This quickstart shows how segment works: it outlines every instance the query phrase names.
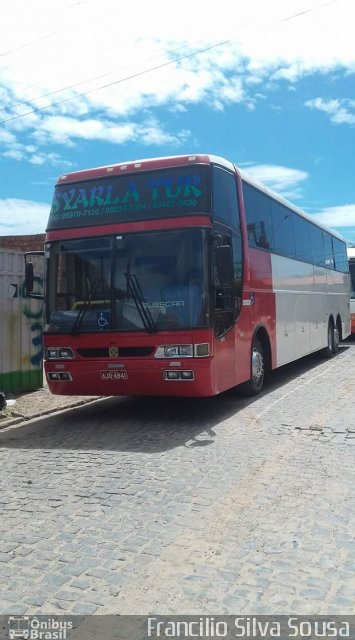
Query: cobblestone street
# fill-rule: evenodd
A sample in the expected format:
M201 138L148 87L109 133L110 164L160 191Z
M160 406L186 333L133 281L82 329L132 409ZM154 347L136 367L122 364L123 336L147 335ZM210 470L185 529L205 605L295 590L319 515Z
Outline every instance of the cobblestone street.
M312 356L276 371L261 397L246 399L234 391L210 399L108 398L0 432L1 506L2 514L0 543L1 613L36 614L74 613L187 614L290 614L355 614L355 340L345 343L332 361Z

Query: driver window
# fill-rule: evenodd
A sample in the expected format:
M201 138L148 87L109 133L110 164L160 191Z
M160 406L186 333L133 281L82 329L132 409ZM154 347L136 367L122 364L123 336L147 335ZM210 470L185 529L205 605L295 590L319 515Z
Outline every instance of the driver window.
M234 282L233 257L231 237L223 234L216 234L214 238L214 247L213 276L215 295L215 329L216 335L220 337L226 333L233 325L235 316L234 305Z

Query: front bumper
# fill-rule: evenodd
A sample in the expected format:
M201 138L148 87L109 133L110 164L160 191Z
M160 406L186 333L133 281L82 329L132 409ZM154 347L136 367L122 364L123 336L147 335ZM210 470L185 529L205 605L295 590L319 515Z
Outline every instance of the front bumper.
M169 360L135 360L113 363L107 360L83 361L75 360L63 362L51 361L45 361L45 371L49 389L53 394L64 395L128 396L139 395L174 396L191 397L210 396L216 394L212 382L212 358L186 358L179 361L179 365ZM169 379L167 372L180 372L178 379ZM193 379L186 378L181 374L185 371L193 372Z

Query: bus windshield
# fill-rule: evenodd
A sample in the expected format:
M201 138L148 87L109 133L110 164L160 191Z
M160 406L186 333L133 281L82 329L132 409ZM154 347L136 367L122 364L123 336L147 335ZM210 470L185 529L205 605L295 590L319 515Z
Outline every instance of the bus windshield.
M351 298L354 299L355 299L355 260L350 260L349 263L349 267L351 282Z
M107 237L60 241L51 244L49 268L50 294L48 302L48 322L47 331L61 333L124 331L153 331L209 327L209 317L206 245L206 230L200 229L180 230L119 235L114 237Z

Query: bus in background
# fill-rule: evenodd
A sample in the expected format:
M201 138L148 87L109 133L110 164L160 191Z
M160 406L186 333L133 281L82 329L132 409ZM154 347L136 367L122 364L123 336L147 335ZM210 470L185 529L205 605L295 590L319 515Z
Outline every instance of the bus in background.
M81 171L61 176L56 186L46 234L45 251L46 263L45 324L44 328L45 370L50 390L55 394L74 395L139 395L212 396L241 384L248 395L258 394L270 370L322 349L328 357L337 353L339 342L350 334L349 275L345 243L340 236L319 225L300 210L262 185L256 183L229 161L209 154L141 160ZM26 289L35 296L33 264L27 255Z
M355 247L347 248L347 254L349 262L349 267L351 286L350 300L351 322L351 333L355 335Z

